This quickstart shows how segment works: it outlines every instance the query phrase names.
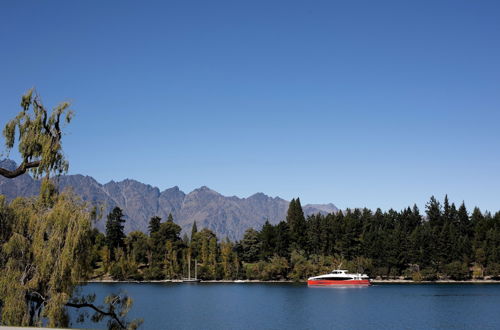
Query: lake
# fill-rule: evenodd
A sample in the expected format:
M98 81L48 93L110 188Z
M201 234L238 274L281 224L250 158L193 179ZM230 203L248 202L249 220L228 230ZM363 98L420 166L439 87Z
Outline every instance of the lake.
M196 284L176 283L94 283L84 286L82 293L95 292L100 299L113 292L125 291L134 298L134 306L129 314L130 318L144 318L143 329L366 329L500 329L500 285L488 284L390 284L359 288L336 288L308 287L304 284L248 283L237 284L229 283L200 283ZM74 323L73 327L105 328L105 324L89 323L82 324Z

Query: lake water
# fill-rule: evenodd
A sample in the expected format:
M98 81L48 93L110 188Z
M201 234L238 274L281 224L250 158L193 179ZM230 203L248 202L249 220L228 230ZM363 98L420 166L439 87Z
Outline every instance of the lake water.
M184 283L138 284L115 284L93 283L84 287L83 293L95 292L99 299L113 292L125 291L134 298L134 306L129 314L130 318L144 318L143 329L366 329L500 329L500 285L490 284L396 284L378 285L362 288L315 288L302 284L271 284L250 283L238 284L208 283L188 284ZM105 328L105 324L86 323L72 325L76 327Z

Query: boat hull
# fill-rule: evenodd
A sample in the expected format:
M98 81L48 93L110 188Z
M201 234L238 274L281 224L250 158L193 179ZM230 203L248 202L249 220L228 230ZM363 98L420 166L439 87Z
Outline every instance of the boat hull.
M200 279L183 279L182 282L185 283L196 283L200 282Z
M367 280L322 280L319 279L315 280L308 280L308 285L321 286L370 286L371 284L370 280L366 279Z

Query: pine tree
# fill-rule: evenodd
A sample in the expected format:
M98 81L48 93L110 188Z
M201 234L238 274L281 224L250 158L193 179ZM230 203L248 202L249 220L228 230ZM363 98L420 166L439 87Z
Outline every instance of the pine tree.
M309 254L319 255L322 249L321 232L322 228L321 227L321 222L322 216L320 214L316 215L309 216L306 222L306 230L303 234L306 240L305 247L305 251Z
M290 232L288 223L284 221L281 221L276 227L276 244L275 253L280 256L282 257L289 258L291 249L290 248Z
M270 224L268 220L266 220L259 234L259 238L261 242L261 250L260 257L262 260L266 260L273 256L275 252L276 246L276 231L274 226Z
M457 214L458 220L459 228L461 235L471 237L471 225L469 216L464 202L463 201L458 210L458 216Z
M150 219L149 225L148 227L150 236L151 236L160 229L161 218L157 216L155 216Z
M449 222L448 223L452 222L452 218L451 209L448 198L448 196L446 193L443 206L443 223Z
M154 263L159 264L164 260L166 245L165 245L167 241L171 241L175 249L181 242L180 235L181 227L172 221L168 221L160 224L160 228L152 236L150 241L151 243L152 254Z
M242 260L246 262L250 263L258 261L261 248L261 243L259 237L259 233L255 230L250 228L245 231L244 236L241 242L243 252L242 256Z
M142 263L146 263L147 261L148 238L147 235L140 231L134 231L130 233L125 239L126 245L126 249L129 255L133 261L139 264Z
M192 241L194 237L198 231L196 221L194 221L192 226L191 235L191 239Z
M415 203L412 209L412 213L410 217L411 218L409 231L411 232L412 231L420 225L422 224L422 216L420 215L420 211L416 204Z
M306 222L299 198L295 199L292 199L289 206L286 219L290 229L290 238L294 249L306 250L307 237L305 236L306 228L307 230Z
M432 227L441 227L443 223L441 208L440 204L433 195L432 197L431 195L430 201L426 204L426 208L427 218L429 222Z
M441 235L443 224L443 218L442 213L441 206L434 196L432 196L426 206L426 211L428 222L430 226L430 232L432 236L429 243L429 257L433 264L437 264L441 263L442 248Z
M124 217L123 211L119 207L115 207L107 216L106 229L106 238L107 244L110 250L112 260L115 260L114 250L120 247L124 247L124 240L125 236L123 223L126 221L122 218Z

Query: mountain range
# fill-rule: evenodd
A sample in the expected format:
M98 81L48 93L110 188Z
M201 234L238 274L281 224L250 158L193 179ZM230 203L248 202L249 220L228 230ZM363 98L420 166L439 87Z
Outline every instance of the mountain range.
M63 190L69 187L84 200L94 204L104 205L103 219L97 222L96 227L102 231L105 226L105 219L110 210L116 206L122 208L126 217L125 232L130 232L136 230L147 232L150 217L158 216L165 220L170 212L173 216L175 222L181 226L183 232L190 233L193 222L196 221L198 228L207 228L213 231L221 238L227 237L232 240L237 240L241 239L246 229L251 228L259 229L268 219L270 223L275 224L285 219L289 202L281 198L268 196L263 193L258 193L246 198L224 196L217 192L205 186L196 189L187 194L180 190L177 186L161 191L156 187L133 180L127 179L119 182L111 181L105 184L100 183L90 176L78 175L63 175L58 178L59 189ZM0 176L0 194L6 195L9 200L19 196L33 196L39 193L40 181L33 179L28 173L13 179L7 179ZM310 204L302 206L306 215L318 213L325 213L337 212L337 206L331 204ZM0 167L11 169L17 167L16 163L10 160L1 160Z

